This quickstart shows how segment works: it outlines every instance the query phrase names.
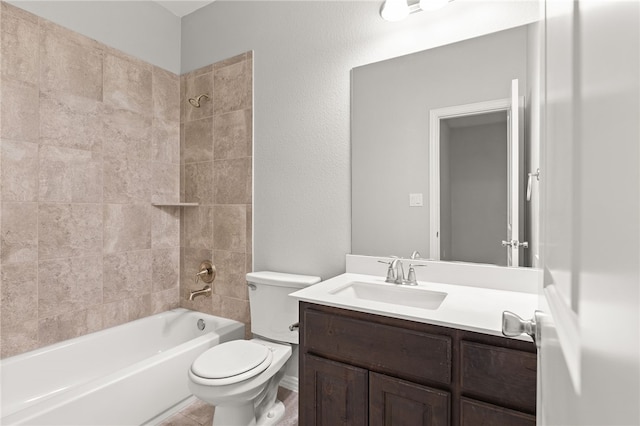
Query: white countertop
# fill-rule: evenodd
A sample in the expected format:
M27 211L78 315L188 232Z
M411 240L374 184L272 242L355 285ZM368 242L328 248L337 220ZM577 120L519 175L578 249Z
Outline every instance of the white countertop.
M501 327L502 312L506 310L513 312L525 319L531 318L537 308L538 299L537 293L513 291L424 281L418 281L418 286L414 287L418 298L420 290L428 290L448 293L438 308L434 310L404 306L376 301L359 299L347 299L331 293L351 282L367 282L387 286L396 286L396 284L385 283L385 277L353 273L346 273L295 292L289 295L302 301L413 321L455 328L488 334L502 336ZM532 341L528 336L520 336L520 340Z

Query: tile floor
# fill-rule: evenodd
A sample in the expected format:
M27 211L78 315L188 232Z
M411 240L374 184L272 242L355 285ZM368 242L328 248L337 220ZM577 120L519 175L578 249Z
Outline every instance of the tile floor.
M201 401L197 401L188 406L176 414L162 422L157 426L210 426L212 423L214 407L208 405ZM285 407L285 416L278 426L298 426L298 393L284 388L280 387L278 391L278 399L284 403Z

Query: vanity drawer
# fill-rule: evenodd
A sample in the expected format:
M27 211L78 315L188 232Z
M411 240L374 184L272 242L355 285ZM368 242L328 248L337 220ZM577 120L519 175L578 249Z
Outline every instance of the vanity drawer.
M467 426L536 426L536 421L535 416L477 401L465 398L461 398L460 409L460 426Z
M461 368L461 386L463 394L471 395L533 414L535 414L537 357L532 353L482 344L462 340L460 344Z
M307 351L331 359L348 363L375 371L393 375L422 383L435 382L449 384L451 380L452 346L450 337L401 328L337 315L306 309L303 312L302 325L304 344Z

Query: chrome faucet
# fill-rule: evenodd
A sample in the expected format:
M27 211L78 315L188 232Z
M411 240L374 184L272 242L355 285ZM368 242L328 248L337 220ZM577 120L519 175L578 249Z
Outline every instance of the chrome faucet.
M391 262L381 261L377 261L380 263L384 263L388 265L387 275L385 281L385 282L397 284L402 284L405 282L403 265L400 258L394 258Z
M391 269L395 268L395 278L396 276L395 283L398 284L403 284L405 280L404 274L404 270L403 265L401 259L397 258L391 262L390 267Z

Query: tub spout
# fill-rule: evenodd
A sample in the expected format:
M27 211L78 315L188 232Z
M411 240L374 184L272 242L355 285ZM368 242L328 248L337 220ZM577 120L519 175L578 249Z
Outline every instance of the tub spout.
M194 290L190 291L189 300L190 301L194 301L195 297L203 295L208 297L211 295L212 289L209 285L206 285L205 287L200 290Z

